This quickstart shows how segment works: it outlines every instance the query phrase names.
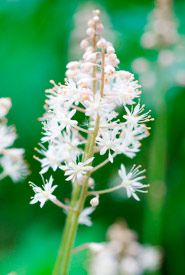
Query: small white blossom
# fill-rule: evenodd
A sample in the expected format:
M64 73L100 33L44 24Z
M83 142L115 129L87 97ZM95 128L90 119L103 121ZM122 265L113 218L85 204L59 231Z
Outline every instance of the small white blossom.
M42 178L43 180L43 189L35 185L34 183L30 182L31 185L35 194L33 198L30 203L30 204L34 204L38 202L40 202L40 207L42 208L46 201L49 200L56 200L56 196L52 195L57 186L57 185L52 186L53 181L53 177L51 175L49 181L45 183L44 178Z
M119 151L120 147L121 140L115 136L119 135L118 134L119 130L119 128L117 128L111 131L103 131L101 135L101 138L100 136L96 138L97 143L102 149L100 151L100 155L104 155L108 150L109 153L109 159L112 164L113 162L113 158L111 154L111 150L115 151Z
M94 213L95 208L91 207L86 207L88 208L85 208L81 211L78 221L79 224L83 224L87 226L92 226L92 222L89 216L93 211Z
M44 158L40 159L36 157L37 160L40 161L42 169L40 173L43 174L47 172L50 167L51 167L53 171L56 171L59 166L60 166L61 162L65 159L62 153L62 150L59 151L53 144L50 144L47 150L43 145L42 148L43 149L39 150L37 148L37 152L38 152L44 156Z
M12 146L17 136L15 132L15 128L12 126L7 126L6 124L2 123L0 123L0 147L5 148Z
M9 111L9 109L10 109L12 105L11 103L11 99L9 98L0 98L0 119L4 118Z
M0 176L0 178L8 176L13 180L11 181L17 182L21 181L29 174L28 167L24 160L22 158L13 160L11 156L6 155L0 158L0 164L2 167L3 171Z
M77 164L75 160L74 160L68 163L65 164L67 165L61 165L59 168L65 171L65 175L69 177L66 178L67 181L72 180L72 182L75 182L77 180L79 182L81 181L88 171L92 170L93 167L88 165L88 164L92 162L94 158L90 158L84 162L78 162Z
M127 114L122 117L126 119L126 121L125 123L132 128L137 128L139 125L145 123L143 122L148 122L149 120L153 120L149 114L149 112L144 113L146 114L140 114L142 113L144 109L144 105L140 107L140 104L137 104L134 109L130 111L125 105L125 109L127 113Z
M122 185L125 189L126 188L128 198L129 197L133 196L135 199L139 201L140 200L136 193L137 192L147 193L148 192L140 189L144 188L148 187L148 185L144 185L139 181L145 178L145 176L141 176L139 175L146 171L145 170L139 171L139 169L137 169L141 166L133 166L129 173L127 175L125 167L122 163L121 168L118 172L118 173L122 180Z
M69 112L64 112L63 110L58 108L56 111L55 117L56 121L58 121L60 124L61 130L65 129L66 127L67 132L70 133L70 128L75 126L76 124L77 126L77 121L75 120L70 119L73 117L76 112L76 110L73 110L68 113Z

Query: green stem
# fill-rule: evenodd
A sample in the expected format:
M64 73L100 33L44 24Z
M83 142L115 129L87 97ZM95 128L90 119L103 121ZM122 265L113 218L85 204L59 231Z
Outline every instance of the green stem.
M84 206L85 201L87 196L88 184L89 178L91 173L90 170L87 174L85 182L83 184L81 193L80 198L78 202L77 213L74 213L73 216L73 220L72 218L70 229L68 230L67 239L68 239L67 244L65 247L65 252L62 263L62 270L61 274L63 275L67 275L68 273L69 266L72 249L77 230L78 224L78 219L81 212ZM88 154L88 159L92 157L94 154L94 152L95 140L98 133L99 127L100 118L98 114L96 122L96 126L92 138L90 135L89 138L90 142L90 146L88 146L89 150L87 156Z
M63 234L61 243L58 254L54 269L52 274L55 275L61 274L60 273L61 263L62 263L64 252L65 254L65 248L67 244L68 238L67 238L69 230L70 230L71 223L73 216L73 215L77 214L72 212L72 211L70 211L67 218ZM74 208L78 199L80 190L80 185L76 185L76 186L73 190L71 202L71 207L73 207Z

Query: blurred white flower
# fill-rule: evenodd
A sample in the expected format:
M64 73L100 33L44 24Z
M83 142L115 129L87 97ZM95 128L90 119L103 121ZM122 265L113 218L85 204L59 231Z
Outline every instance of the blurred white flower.
M81 211L78 221L79 224L83 224L87 226L92 226L92 222L90 217L89 216L93 211L94 213L95 208L93 207L88 207L86 208L85 208Z

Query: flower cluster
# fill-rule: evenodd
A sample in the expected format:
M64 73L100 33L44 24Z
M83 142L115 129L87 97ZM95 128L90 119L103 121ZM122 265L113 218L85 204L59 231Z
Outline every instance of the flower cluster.
M104 29L99 17L100 11L94 9L92 19L88 20L87 37L81 41L81 48L85 51L81 60L68 63L67 68L65 82L64 84L52 82L53 88L46 90L46 102L45 107L46 111L44 115L41 119L43 126L43 136L41 139L40 149L35 148L42 158L35 157L41 164L41 175L50 170L55 171L58 169L65 171L66 181L71 180L73 185L79 185L83 186L86 180L92 188L92 180L89 176L108 162L113 163L115 157L121 153L132 159L140 149L141 144L140 141L149 135L146 123L152 119L149 112L143 113L145 106L140 104L140 86L131 73L121 70L117 70L120 62L115 52L113 45L102 37L100 33ZM136 192L147 186L139 182L144 177L140 177L136 180L138 169L130 171L129 175L124 174L123 164L119 173L123 181L119 188L125 187L129 198L131 195L136 199L138 199ZM90 203L95 207L98 203L98 192L92 191L88 195L95 195L95 199ZM99 154L103 161L96 167L93 166L93 161ZM39 188L34 195L38 197Z
M162 0L158 0L153 10L149 15L147 25L145 26L145 30L141 38L141 46L146 49L158 49L155 63L152 56L152 62L145 57L141 57L134 60L132 65L133 71L139 74L139 79L144 89L151 89L156 93L156 90L159 90L159 81L157 81L159 77L158 75L159 73L161 77L161 70L163 74L163 78L170 89L171 86L178 85L184 87L185 85L185 36L178 32L178 26L177 21L174 14L173 8L172 1L167 0L163 1ZM151 101L155 101L156 95L155 94L155 98Z
M177 31L178 22L173 13L172 1L164 0L165 1L157 0L156 3L154 10L149 14L149 21L145 28L145 32L142 36L141 38L141 42L144 48L148 48L161 47L167 46L177 42L179 38L179 35Z
M2 170L0 174L0 179L2 179L8 176L15 182L18 182L28 175L29 171L28 170L28 166L24 160L23 157L24 153L24 149L20 148L10 148L13 144L14 142L17 137L14 126L7 126L7 120L5 117L9 111L11 107L11 102L10 98L0 98L0 165L2 169Z
M90 265L90 275L113 275L117 274L124 275L140 275L146 272L156 271L161 265L162 254L159 248L150 246L144 246L140 244L137 240L137 236L135 232L127 228L126 222L121 221L112 225L109 229L107 233L108 241L104 243L91 243L86 247L89 247L92 253L92 257Z

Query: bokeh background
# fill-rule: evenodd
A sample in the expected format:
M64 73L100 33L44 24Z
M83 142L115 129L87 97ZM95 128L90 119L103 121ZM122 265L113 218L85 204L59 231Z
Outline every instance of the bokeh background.
M14 185L9 178L3 180L0 184L0 274L5 275L13 271L20 275L50 275L56 258L65 219L63 212L48 201L42 210L38 205L29 206L30 198L33 194L28 184L29 180L41 185L41 180L38 174L41 166L32 158L35 153L34 148L41 138L41 123L36 119L44 113L43 107L45 98L44 90L51 86L48 80L53 79L57 82L63 81L65 74L65 65L74 58L79 59L80 49L76 44L79 38L83 38L83 31L77 25L77 12L84 10L84 5L100 9L106 14L105 18L108 38L113 40L119 58L121 63L119 68L132 71L131 64L135 58L142 56L149 58L155 63L155 51L148 51L143 49L140 44L140 39L147 21L148 13L152 10L154 5L153 1L141 0L143 1L105 0L94 2L78 0L69 1L57 0L0 0L0 97L11 97L13 106L8 115L9 124L15 124L19 137L14 145L26 148L26 158L33 173L25 181ZM100 205L92 215L94 223L93 227L80 226L76 244L92 241L100 242L106 240L106 229L121 216L126 220L130 228L138 232L140 242L162 246L164 253L164 259L161 273L172 275L185 274L185 172L185 130L184 126L185 116L185 89L174 84L165 94L166 117L163 125L158 128L157 136L163 136L165 127L166 131L164 187L153 194L141 196L141 202L137 202L132 199L128 200L115 194L102 196ZM147 168L149 174L153 168L151 160L155 151L159 152L158 159L163 146L164 140L154 138L153 131L151 131L151 136L143 142L141 151L134 160L134 163L138 163ZM129 167L133 164L133 161L124 157L118 157L113 166L109 164L100 171L95 177L97 185L104 188L114 183L117 171L122 161ZM73 257L70 274L87 274L84 263L87 253L84 251ZM174 3L175 13L179 23L178 33L185 34L185 4L184 0L179 0ZM61 171L54 174L55 182L62 186L55 192L62 200L70 196L70 186L64 182ZM152 221L148 217L152 216L148 201L151 197L157 201L162 193L163 201L159 210L160 220L155 215ZM151 125L155 130L155 125L161 118L154 107L152 114L156 121ZM146 94L142 94L148 109L153 107L152 96L150 102ZM160 174L161 167L159 164L154 174ZM158 238L154 237L157 230Z

